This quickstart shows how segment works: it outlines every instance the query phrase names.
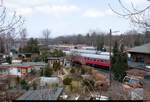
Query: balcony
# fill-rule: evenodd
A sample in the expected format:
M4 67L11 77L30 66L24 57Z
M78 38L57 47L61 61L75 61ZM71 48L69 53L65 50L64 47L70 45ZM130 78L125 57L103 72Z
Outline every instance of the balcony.
M142 69L143 70L149 70L150 72L150 64L145 64L142 62L136 62L128 61L128 66L132 68Z

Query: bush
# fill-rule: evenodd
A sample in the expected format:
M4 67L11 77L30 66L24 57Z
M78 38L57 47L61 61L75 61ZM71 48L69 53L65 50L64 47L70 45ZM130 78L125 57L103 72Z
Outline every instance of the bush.
M12 57L8 56L7 58L6 56L6 61L7 63L12 64Z
M68 78L68 77L64 79L63 82L64 85L70 85L72 81L72 78Z
M73 67L70 71L70 73L73 73L71 74L75 73L75 69Z
M23 89L24 89L28 90L29 88L29 87L26 80L24 79L22 79L20 83L21 83L22 90Z
M81 74L85 74L85 68L81 68Z
M46 67L44 73L45 78L46 77L50 77L53 73L53 70L50 68Z

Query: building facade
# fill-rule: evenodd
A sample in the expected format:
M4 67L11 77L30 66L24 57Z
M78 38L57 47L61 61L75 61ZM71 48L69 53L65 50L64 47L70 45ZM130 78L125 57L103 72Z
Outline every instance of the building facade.
M130 57L128 63L129 68L133 68L145 70L150 70L149 66L150 68L150 43L146 44L143 44L145 45L135 47L129 50L128 51L129 55L130 53Z

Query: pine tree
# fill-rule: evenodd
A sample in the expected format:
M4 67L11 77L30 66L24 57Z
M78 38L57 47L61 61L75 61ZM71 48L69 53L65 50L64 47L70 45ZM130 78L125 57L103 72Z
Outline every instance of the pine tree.
M12 64L12 57L8 56L7 58L6 56L6 61L7 63Z
M122 52L124 51L124 47L122 44L119 50L118 44L116 41L113 49L113 55L111 60L112 62L112 70L114 77L114 79L120 81L121 83L125 75L125 72L127 68L127 57L126 53Z
M39 53L39 51L38 40L33 38L30 38L29 41L28 41L26 46L22 49L19 49L23 52L28 53Z
M60 62L55 62L54 61L53 66L54 71L56 71L60 70L61 67Z
M46 67L44 71L44 75L45 77L49 77L53 74L53 70L47 66Z
M98 36L96 41L97 51L102 51L104 46L104 39L103 34L102 36Z

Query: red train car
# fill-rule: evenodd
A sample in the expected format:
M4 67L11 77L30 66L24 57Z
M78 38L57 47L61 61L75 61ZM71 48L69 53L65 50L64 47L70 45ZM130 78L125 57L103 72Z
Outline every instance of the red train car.
M99 66L101 68L105 68L105 69L109 68L110 64L110 56L108 52L97 52L94 50L95 51L91 50L93 51L88 50L84 50L74 49L75 50L71 50L71 58L72 62L77 62L77 63L89 65L94 66Z

